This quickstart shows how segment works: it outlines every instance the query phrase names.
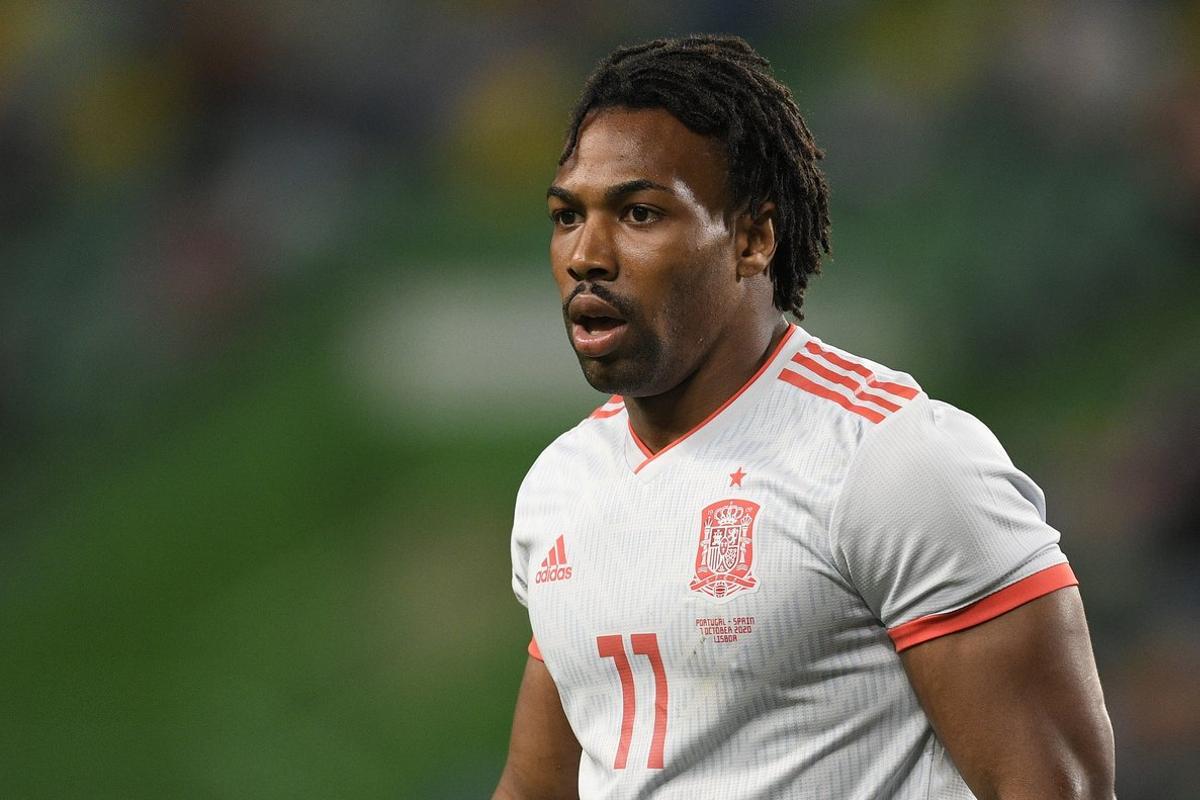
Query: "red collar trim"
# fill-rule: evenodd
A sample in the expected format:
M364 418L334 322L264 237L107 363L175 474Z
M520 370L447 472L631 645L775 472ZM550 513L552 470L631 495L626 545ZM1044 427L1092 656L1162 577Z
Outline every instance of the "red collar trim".
M633 428L631 419L627 416L627 426L635 443L646 458L634 468L635 475L650 463L687 439L708 424L719 415L756 382L773 362L797 329L796 325L790 323L788 329L757 371L749 378L747 382L698 424L688 431L669 443L656 453L652 452L638 436Z

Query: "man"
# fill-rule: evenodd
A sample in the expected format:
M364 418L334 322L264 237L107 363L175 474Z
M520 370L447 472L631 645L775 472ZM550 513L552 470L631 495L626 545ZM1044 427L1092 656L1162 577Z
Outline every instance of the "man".
M827 192L817 149L789 93L747 43L731 37L688 37L618 50L597 67L580 98L548 200L553 226L550 253L570 339L589 383L614 397L542 453L518 493L512 544L514 590L529 610L534 638L517 702L510 751L496 798L1112 798L1113 743L1074 576L1045 517L1041 491L1013 466L992 434L972 416L928 397L909 376L839 350L783 319L786 311L799 318L807 282L828 250Z

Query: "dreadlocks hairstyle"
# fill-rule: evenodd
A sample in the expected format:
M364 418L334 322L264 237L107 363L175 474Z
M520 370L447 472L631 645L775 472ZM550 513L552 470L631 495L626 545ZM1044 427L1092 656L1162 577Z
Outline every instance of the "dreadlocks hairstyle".
M608 107L663 108L699 135L718 137L727 147L733 208L757 216L764 201L774 202L777 248L770 269L776 307L800 317L809 276L819 272L822 253L829 253L828 187L817 163L824 155L815 143L789 89L773 77L769 62L736 36L696 35L677 39L662 39L619 49L599 63L587 81L573 112L560 166L577 146L580 126L590 111Z

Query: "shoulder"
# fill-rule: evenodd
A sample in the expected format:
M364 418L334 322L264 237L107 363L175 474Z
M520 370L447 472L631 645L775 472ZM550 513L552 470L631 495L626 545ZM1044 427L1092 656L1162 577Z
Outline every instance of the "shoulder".
M1059 533L1046 522L1045 497L1035 482L1015 467L993 433L971 414L922 394L867 432L848 462L829 521L829 545L840 570L888 627L928 615L946 613L974 602L1014 582L1066 561L1058 546Z
M1007 460L1007 456L993 433L974 416L945 402L931 398L910 374L849 352L805 334L790 346L782 361L778 381L797 391L777 390L790 395L792 402L806 405L802 417L807 424L826 422L826 427L840 429L843 438L850 438L852 461L856 470L881 462L897 468L905 464L916 467L922 460L952 454L960 457Z
M831 345L800 330L801 335L788 348L779 379L809 396L823 400L868 423L879 424L900 410L912 400L922 395L922 389L911 375Z
M571 480L581 471L586 471L596 460L610 457L614 449L621 446L628 423L623 398L612 396L572 428L562 433L541 452L525 475L518 493L518 504L524 497L544 489L551 489Z
M586 418L560 435L542 451L524 476L516 495L511 542L515 569L523 569L530 549L541 545L541 539L576 498L579 488L593 480L597 465L613 457L614 449L621 446L627 421L624 403L614 396ZM518 588L518 598L524 596Z
M921 394L864 436L848 469L843 488L843 505L854 499L865 499L881 506L912 506L914 498L937 495L943 498L971 489L977 490L990 485L992 479L1003 476L1044 515L1044 499L1040 490L1016 471L1010 458L992 431L973 415L952 405Z
M822 470L836 488L829 527L836 529L844 517L852 516L927 513L932 502L950 509L956 499L986 495L1018 495L1044 517L1045 505L1040 488L1014 467L1003 447L987 426L967 412L929 396L910 374L829 344L800 330L776 362L774 398L785 416L795 421L787 441L794 452L819 452Z
M881 430L890 427L893 419L904 414L906 408L928 399L917 381L909 374L829 344L801 330L778 357L769 377L773 384L769 402L774 406L767 413L773 418L790 420L791 435L787 437L791 448L839 455L837 461L845 467L854 459L858 450ZM827 458L824 463L830 467L835 463Z

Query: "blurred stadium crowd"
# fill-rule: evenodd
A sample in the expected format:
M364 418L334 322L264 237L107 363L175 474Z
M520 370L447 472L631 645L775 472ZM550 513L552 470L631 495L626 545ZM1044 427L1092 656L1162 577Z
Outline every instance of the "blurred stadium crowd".
M593 62L619 43L702 30L741 33L773 61L824 148L833 198L834 256L809 295L805 327L840 346L913 373L930 393L979 415L1042 488L1080 580L1118 741L1118 795L1126 800L1195 796L1200 782L1200 579L1200 425L1200 4L1049 0L783 3L672 2L565 7L513 0L462 2L71 3L0 0L0 646L2 797L480 797L499 773L528 629L509 591L507 529L515 487L539 449L596 405L568 351L546 265L544 201L571 100Z

